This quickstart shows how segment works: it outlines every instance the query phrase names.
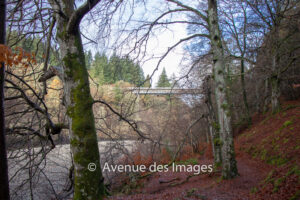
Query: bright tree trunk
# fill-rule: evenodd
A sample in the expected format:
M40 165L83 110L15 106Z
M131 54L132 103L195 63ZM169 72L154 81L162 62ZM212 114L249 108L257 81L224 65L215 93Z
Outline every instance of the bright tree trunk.
M218 24L217 1L215 0L208 0L208 20L210 36L211 45L213 56L213 71L215 86L215 94L217 106L217 110L218 124L217 128L219 131L221 138L221 142L222 168L222 174L223 178L228 179L232 178L238 175L237 167L235 157L233 135L232 127L231 122L231 117L230 106L227 93L228 88L225 64L224 53L222 44L221 35Z
M75 180L74 185L74 200L85 200L89 199L96 200L103 198L105 191L100 163L99 151L92 106L93 106L93 98L91 97L89 84L88 73L86 67L84 53L79 29L79 25L72 27L68 32L66 28L69 24L69 20L74 12L73 2L63 1L59 1L64 9L64 14L68 16L66 18L59 14L56 14L57 26L57 35L56 35L60 48L60 58L62 62L63 71L64 97L64 104L67 109L67 113L69 121L70 144L74 165L74 176ZM95 171L91 171L87 168L91 162L96 165Z
M207 79L206 86L206 91L207 99L206 104L208 109L209 115L207 118L208 120L208 127L212 142L211 141L214 158L214 164L216 167L220 166L222 161L221 154L221 149L220 136L219 132L218 125L214 109L213 110L213 105L211 95L211 90L210 83L209 79Z

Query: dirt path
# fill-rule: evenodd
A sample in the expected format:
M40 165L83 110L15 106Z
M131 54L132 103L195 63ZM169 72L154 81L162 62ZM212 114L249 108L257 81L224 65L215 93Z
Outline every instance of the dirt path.
M232 180L220 180L220 174L208 175L204 174L190 178L188 182L176 186L172 186L170 184L182 182L190 174L182 172L164 172L155 174L144 183L144 188L139 191L139 194L124 196L115 196L109 199L120 200L144 200L148 199L150 200L157 199L161 200L188 199L223 200L240 199L249 199L249 192L263 180L269 172L271 168L260 161L250 159L250 157L244 154L239 153L237 158L238 168L240 176ZM175 179L179 179L168 183L160 183L165 182ZM211 161L199 161L202 163L211 163Z

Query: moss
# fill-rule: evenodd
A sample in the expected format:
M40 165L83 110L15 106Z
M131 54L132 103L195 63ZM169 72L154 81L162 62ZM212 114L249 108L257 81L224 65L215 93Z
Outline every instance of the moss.
M283 127L285 128L293 124L293 122L289 120L288 120L284 122L282 126Z
M229 108L228 104L224 103L221 105L221 108L224 110L228 110Z
M288 160L279 156L272 156L274 157L270 157L267 159L267 163L273 165L277 166L281 166L288 162Z
M213 141L215 146L222 146L223 143L221 139L219 138L214 138L214 140Z
M277 179L274 181L274 187L272 192L274 193L277 192L281 184L285 179L285 177L281 177Z
M255 187L251 188L251 189L250 193L253 194L257 193L258 189Z
M300 190L299 190L288 200L295 200L299 199L300 195Z
M215 130L218 131L220 130L220 126L219 123L215 122L213 122L212 125Z
M284 145L285 144L289 141L289 138L284 138L283 141Z
M79 146L81 144L77 141L79 140L73 139L71 139L70 142L71 145L74 146Z
M229 116L227 117L231 116L232 113L230 111L227 111L225 112L226 116Z
M67 111L68 116L72 119L72 128L71 126L73 136L71 141L71 146L73 150L73 154L74 164L78 166L75 172L75 180L74 199L87 199L87 195L93 199L97 199L105 194L105 190L103 180L101 180L102 174L100 166L98 145L94 121L94 117L92 108L93 100L90 94L87 69L86 71L85 64L83 51L80 37L79 34L75 38L75 45L78 51L77 53L70 53L69 51L63 59L64 65L66 69L65 72L65 80L71 80L74 84L72 89L71 87L70 98L71 104L68 106ZM96 171L90 172L87 167L89 163L96 163Z
M190 159L183 161L179 161L175 162L175 164L190 165L197 165L198 163L198 159L196 158L190 158Z
M275 171L276 170L271 170L268 174L266 178L265 178L263 182L265 183L269 183L273 181L273 178L272 177Z
M292 167L287 173L286 176L291 176L289 175L295 174L300 177L300 170L298 166L296 166Z
M266 149L263 149L261 153L261 159L264 160L266 159L267 153Z
M223 162L215 162L214 165L214 172L217 168L221 167L222 163Z

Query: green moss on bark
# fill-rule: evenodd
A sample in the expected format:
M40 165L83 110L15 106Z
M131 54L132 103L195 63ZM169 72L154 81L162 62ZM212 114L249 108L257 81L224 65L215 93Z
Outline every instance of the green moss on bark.
M101 199L105 193L102 175L99 158L99 152L93 112L92 108L93 102L90 92L88 77L88 74L86 70L84 57L81 40L79 34L75 36L75 42L74 46L78 49L76 53L68 52L63 60L65 68L65 77L66 81L73 81L70 93L70 105L68 105L67 112L68 116L72 119L72 123L71 127L72 131L71 142L71 146L73 154L73 158L75 167L75 186L74 199ZM96 163L96 171L89 171L87 166L91 163Z

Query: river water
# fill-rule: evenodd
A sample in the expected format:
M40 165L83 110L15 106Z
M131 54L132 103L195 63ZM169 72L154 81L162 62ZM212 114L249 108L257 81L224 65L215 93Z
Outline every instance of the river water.
M10 183L11 199L22 200L36 199L38 200L57 199L61 198L59 192L63 190L63 188L67 188L70 183L68 178L69 174L69 169L71 165L71 157L69 144L58 145L48 153L46 154L47 151L40 147L34 148L30 150L26 149L21 149L8 152L8 160ZM110 162L118 160L121 156L133 152L137 145L137 141L131 140L125 140L121 141L102 141L98 143L99 147L101 164L103 168L104 162ZM29 181L29 177L33 177L31 182ZM106 173L104 176L108 176ZM28 155L30 155L30 160ZM57 196L54 195L55 192ZM35 167L28 167L33 166Z

